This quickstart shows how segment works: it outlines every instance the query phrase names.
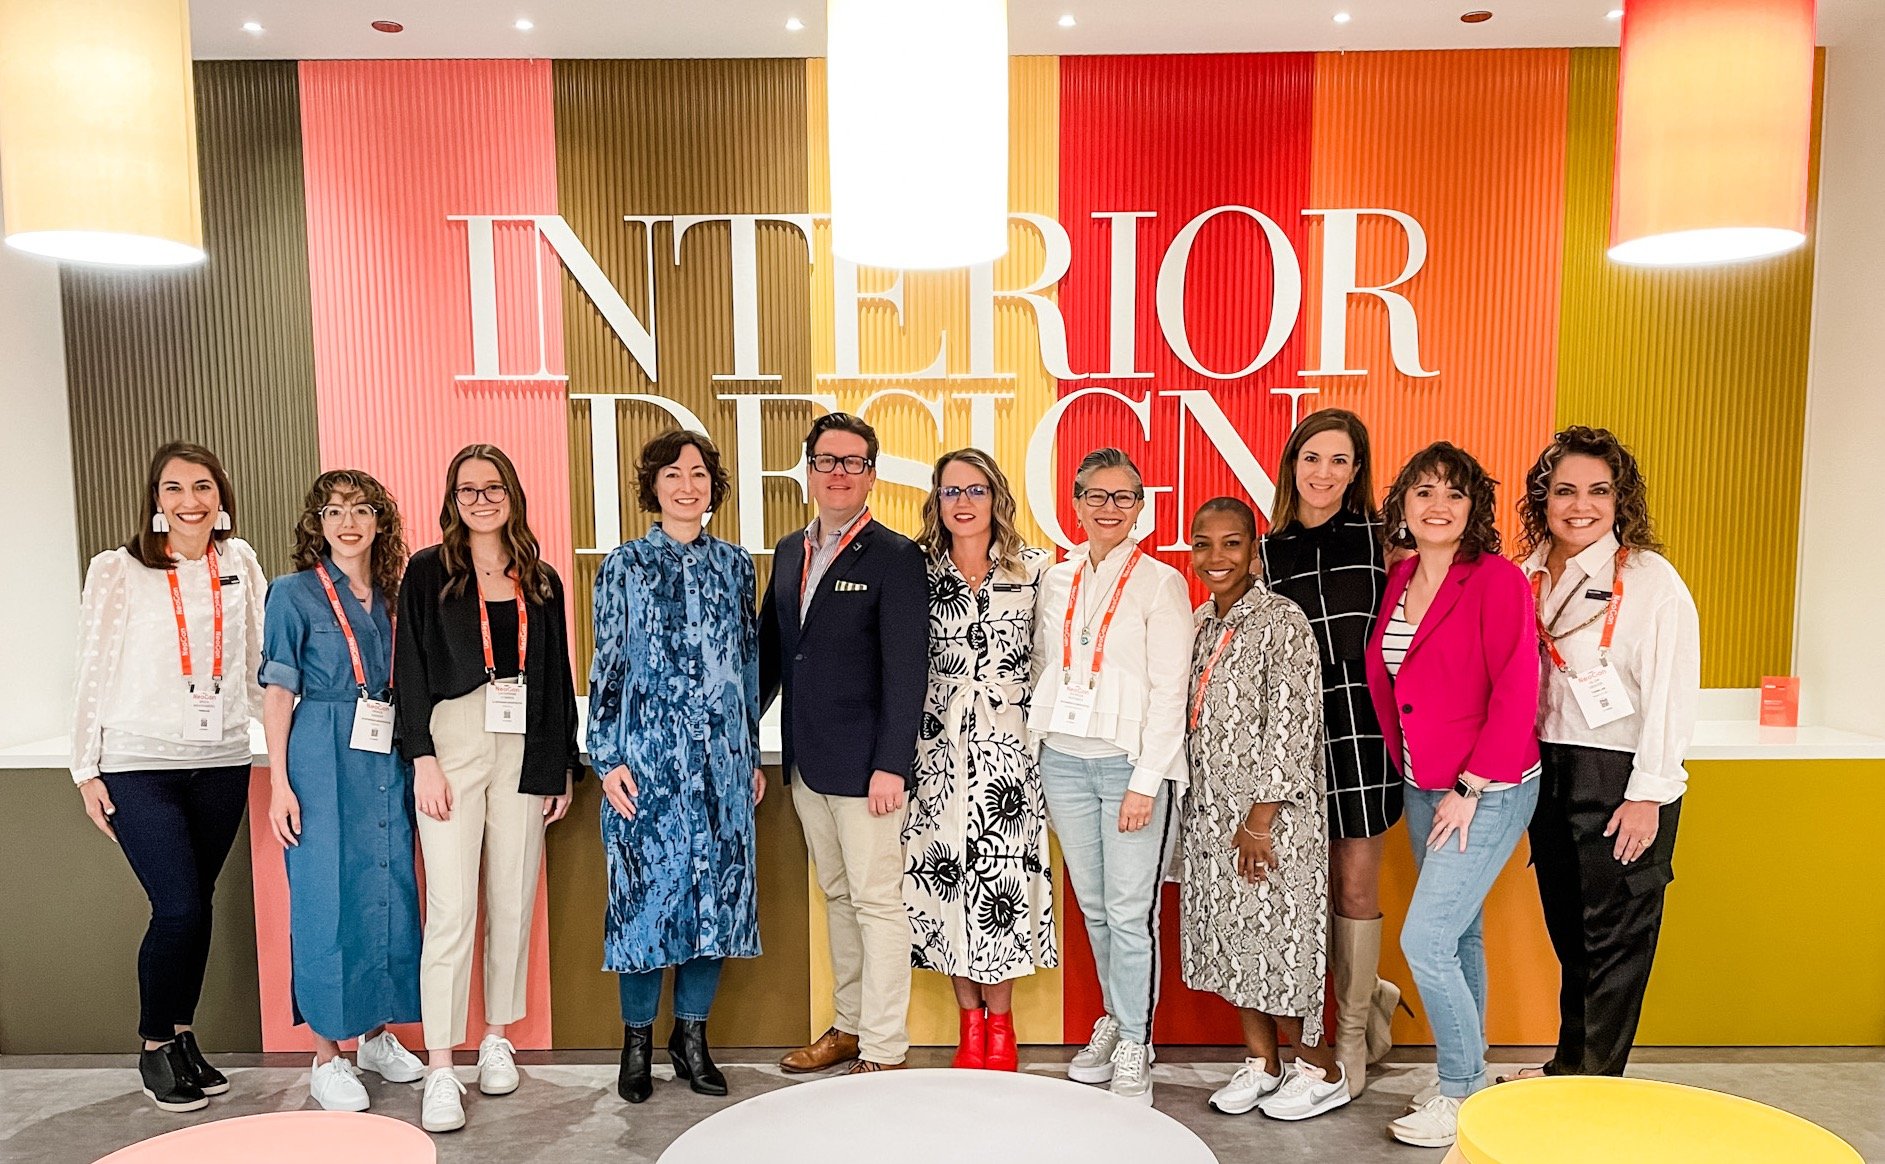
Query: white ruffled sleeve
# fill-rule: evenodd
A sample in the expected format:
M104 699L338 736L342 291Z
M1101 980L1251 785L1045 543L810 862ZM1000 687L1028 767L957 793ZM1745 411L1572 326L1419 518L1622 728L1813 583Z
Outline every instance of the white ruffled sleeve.
M105 706L120 660L128 612L128 571L137 568L121 549L98 554L88 567L81 605L74 718L71 736L71 773L76 784L99 776L103 747L103 721Z

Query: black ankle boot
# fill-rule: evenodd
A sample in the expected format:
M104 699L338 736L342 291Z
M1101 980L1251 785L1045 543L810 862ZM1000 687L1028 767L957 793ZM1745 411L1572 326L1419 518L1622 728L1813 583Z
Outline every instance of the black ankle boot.
M205 1096L221 1095L229 1090L229 1079L205 1061L192 1030L177 1032L174 1042L180 1048L192 1072L193 1081Z
M652 1091L651 1067L652 1053L652 1026L625 1026L618 1078L618 1092L625 1101L638 1105L648 1099Z
M706 1037L706 1022L702 1020L676 1019L668 1044L668 1051L677 1077L689 1081L692 1090L700 1094L712 1096L724 1096L728 1094L728 1087L724 1076L711 1059Z
M178 1042L174 1040L158 1048L142 1050L139 1061L143 1092L162 1110L172 1112L187 1112L200 1110L208 1106L208 1099L195 1082L193 1070Z

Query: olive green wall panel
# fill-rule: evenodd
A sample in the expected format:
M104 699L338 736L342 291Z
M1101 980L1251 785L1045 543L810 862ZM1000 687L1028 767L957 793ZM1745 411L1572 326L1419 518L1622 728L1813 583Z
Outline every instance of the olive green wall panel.
M317 466L314 383L297 75L294 62L198 62L195 69L207 263L187 269L147 272L68 267L62 285L81 556L121 544L141 519L144 476L150 455L163 441L194 440L216 450L231 474L238 501L238 534L250 538L271 576L287 568L288 534Z
M1614 49L1573 50L1568 115L1566 214L1557 422L1609 427L1639 454L1649 481L1652 512L1673 560L1694 593L1702 618L1704 687L1758 687L1763 675L1791 672L1796 555L1814 264L1813 245L1761 262L1688 270L1645 270L1617 265L1607 258L1618 55Z

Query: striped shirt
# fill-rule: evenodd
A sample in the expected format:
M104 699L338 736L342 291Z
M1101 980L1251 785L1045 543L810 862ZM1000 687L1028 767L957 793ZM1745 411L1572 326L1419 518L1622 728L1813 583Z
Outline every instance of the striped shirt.
M1416 633L1419 625L1407 622L1405 592L1402 593L1383 631L1382 646L1383 661L1390 677L1396 677ZM1410 745L1403 731L1402 775L1406 782L1414 784L1414 777Z

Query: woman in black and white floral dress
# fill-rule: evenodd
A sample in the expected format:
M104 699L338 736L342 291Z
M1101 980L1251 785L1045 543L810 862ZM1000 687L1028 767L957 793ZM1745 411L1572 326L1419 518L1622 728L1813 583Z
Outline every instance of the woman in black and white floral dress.
M1257 539L1254 514L1242 500L1218 498L1201 505L1191 527L1193 569L1212 594L1198 610L1186 735L1191 778L1183 819L1182 970L1187 986L1217 993L1237 1007L1248 1052L1244 1064L1209 1100L1219 1112L1237 1115L1256 1108L1274 1119L1303 1120L1350 1102L1349 1082L1322 1032L1327 936L1327 831L1323 769L1321 675L1314 638L1304 612L1252 575ZM1295 1067L1286 1073L1279 1062L1278 1031L1296 1047Z
M1024 545L1014 527L1016 505L1004 476L988 455L974 448L948 453L937 462L920 541L930 556L929 677L916 766L918 779L902 838L906 849L905 904L912 923L913 965L951 976L961 1015L961 1038L955 1066L1016 1070L1016 1043L1011 1010L1013 980L1058 963L1053 924L1046 813L1036 762L1026 742L1035 595L1051 555Z

